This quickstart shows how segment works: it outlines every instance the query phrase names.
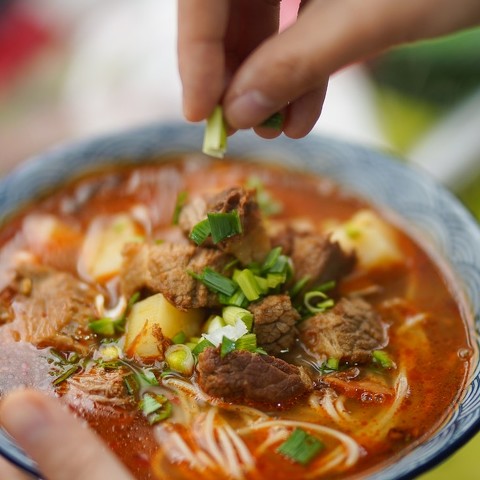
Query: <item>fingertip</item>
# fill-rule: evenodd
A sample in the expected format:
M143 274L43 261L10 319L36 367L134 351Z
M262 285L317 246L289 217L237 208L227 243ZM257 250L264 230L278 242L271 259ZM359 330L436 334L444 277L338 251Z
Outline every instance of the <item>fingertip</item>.
M258 90L249 90L236 97L230 98L226 98L224 104L224 110L226 119L229 125L237 129L243 129L252 128L257 126L272 114L279 110L275 102L270 99L266 94Z
M254 128L255 133L259 136L265 139L272 139L276 138L281 135L283 129L279 128L274 128L262 126L259 126Z
M314 127L321 113L326 92L327 81L321 87L305 94L294 102L288 107L287 114L284 126L284 132L287 137L294 139L304 138Z

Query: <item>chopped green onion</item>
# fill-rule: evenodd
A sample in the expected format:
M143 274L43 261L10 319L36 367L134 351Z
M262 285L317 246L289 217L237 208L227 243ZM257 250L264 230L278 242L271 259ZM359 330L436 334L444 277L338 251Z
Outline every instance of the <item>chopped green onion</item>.
M266 281L267 279L267 285L269 289L274 289L285 283L287 279L287 277L286 273L268 273L267 276Z
M324 447L323 443L315 437L309 434L300 428L296 428L284 443L279 447L277 451L295 462L305 466L313 460Z
M130 310L133 306L136 302L137 303L140 298L141 295L139 291L133 293L129 299L127 305L127 310Z
M207 333L211 333L220 328L223 328L226 324L225 320L220 316L219 315L215 315L210 317L203 328L203 331Z
M144 388L150 386L158 386L159 383L154 373L148 369L144 368L140 370L135 369L133 372L138 383L141 388Z
M180 213L186 202L188 196L188 192L184 191L178 193L176 202L173 215L172 218L172 224L174 225L178 225Z
M272 249L268 254L262 266L261 271L264 273L268 273L273 266L274 266L282 252L282 247L279 246Z
M260 293L263 295L268 293L269 287L267 279L264 278L259 276L255 275L255 279L260 290Z
M308 275L306 275L296 282L292 288L290 292L290 295L292 298L297 296L303 289L310 280L311 277Z
M283 124L283 116L280 112L276 112L269 117L260 125L261 127L277 129L277 130L282 128Z
M189 271L188 273L192 276L206 285L209 290L215 293L221 293L225 295L230 296L234 294L237 289L236 283L230 279L215 271L208 267L206 267L203 272L199 275Z
M191 350L185 345L178 344L168 347L165 353L165 359L169 367L173 370L180 373L180 374L190 376L193 372L195 361Z
M323 292L324 293L331 290L335 288L336 284L336 282L335 280L331 280L331 281L326 282L317 287L314 288L315 291Z
M255 334L251 333L244 335L238 339L235 343L237 351L238 350L246 350L251 352L255 352L257 349L257 338Z
M339 368L339 360L340 359L331 357L332 358L328 358L326 362L326 367L329 369L334 370L338 370Z
M107 336L114 336L116 332L115 331L115 325L113 320L109 318L102 318L97 320L93 321L88 324L88 328L93 332L100 335Z
M221 304L226 305L230 305L245 308L248 306L249 302L240 288L233 295L227 296L220 293L218 297Z
M223 158L227 148L227 137L226 124L223 117L223 111L221 106L217 105L208 119L205 132L202 152L208 155L219 158Z
M224 336L221 343L220 350L220 354L221 358L225 357L228 354L235 350L236 346L236 342L232 340L225 336Z
M313 314L325 312L325 311L334 306L334 300L327 297L326 294L321 291L310 291L305 294L304 300L304 304L308 311Z
M201 353L207 348L210 347L214 347L214 346L211 342L204 338L193 348L192 353L196 356L197 356Z
M259 347L257 347L254 352L260 354L264 355L268 355L268 354L263 348Z
M183 331L179 331L172 339L172 342L175 344L184 344L186 340L186 336L184 332Z
M287 272L290 265L289 264L289 259L287 256L283 255L279 255L275 262L269 269L269 273L285 273Z
M167 418L171 415L172 407L170 401L163 395L158 395L154 394L146 393L140 402L139 407L142 411L144 415L148 420L150 424L158 423L158 422Z
M223 273L227 273L228 271L239 263L239 261L238 259L234 259L225 265L225 266L222 271Z
M133 373L131 373L123 378L124 384L129 395L135 395L139 390L139 386L135 376Z
M236 270L234 274L234 279L238 284L244 294L249 301L257 300L262 292L253 273L249 269L245 269L241 271Z
M395 363L390 357L387 352L380 350L376 350L372 352L373 361L381 365L382 368L388 369L393 368L395 367Z
M201 221L194 226L189 236L190 239L197 245L201 245L208 237L211 233L211 229L210 224L208 218Z
M63 382L75 373L81 368L79 365L74 365L69 368L57 377L55 379L52 383L53 386L58 385Z
M207 215L211 231L212 239L215 244L219 243L225 239L242 233L243 229L237 209L230 212L220 213L208 213Z
M241 320L246 326L249 332L251 331L253 324L253 314L249 311L243 308L238 307L234 306L228 306L223 308L222 313L223 318L225 323L232 326L236 324L237 320Z
M246 185L248 188L255 189L256 191L257 202L263 215L268 216L277 214L281 212L283 208L282 204L274 199L272 197L268 191L265 188L261 179L255 176L252 176L247 180Z

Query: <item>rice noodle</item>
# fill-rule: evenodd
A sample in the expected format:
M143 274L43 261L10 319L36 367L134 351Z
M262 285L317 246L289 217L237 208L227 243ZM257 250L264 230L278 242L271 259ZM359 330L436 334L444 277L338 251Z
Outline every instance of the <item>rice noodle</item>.
M273 434L271 430L267 438L255 451L256 455L260 455L264 453L269 447L284 440L288 437L289 433L288 429L284 428L276 429Z
M341 418L345 421L349 423L353 422L354 421L350 414L348 413L344 404L344 399L343 395L342 395L338 397L334 403L335 408Z
M198 458L178 433L174 431L170 433L170 438L175 447L183 454L186 461L188 461L191 467L197 467L197 469L199 465ZM165 449L165 452L168 452L168 449Z
M248 449L244 442L230 426L227 424L223 427L230 438L236 449L239 457L245 466L247 471L255 468L255 460Z
M337 448L331 451L324 459L324 463L318 468L306 475L306 478L313 478L317 477L322 474L332 470L342 463L345 459L346 453L340 451L341 449L337 447Z
M113 320L117 320L121 318L124 314L127 307L127 303L126 299L123 295L119 297L117 304L111 309L105 309L105 299L102 294L98 294L95 298L95 306L99 317L104 318L109 318Z
M224 460L218 449L218 446L215 439L214 424L214 420L216 413L216 408L211 408L207 413L203 425L204 427L203 432L205 436L206 445L208 453L215 459L219 466L221 466L224 464Z
M385 425L390 423L392 418L395 414L408 394L409 386L405 373L402 369L398 375L395 384L395 399L393 403L389 409L384 416L382 416L378 424L378 428L383 437L386 432L382 432L382 429L384 429Z
M226 461L225 463L228 468L227 470L232 477L236 479L240 479L243 478L242 470L240 465L235 451L230 438L225 431L224 428L221 427L216 429L218 437L218 442L224 455Z
M404 323L397 329L397 333L399 334L403 334L404 333L409 329L425 321L427 317L427 313L417 313L419 314L411 315L407 316Z
M360 454L360 447L354 439L343 433L329 427L318 425L308 422L288 420L271 420L269 421L255 424L238 430L237 432L241 435L247 434L257 430L278 426L297 428L314 431L323 435L327 435L332 437L339 441L343 446L345 450L345 457L344 459L345 467L350 467L356 463Z
M321 399L319 399L319 395L317 393L313 393L309 398L309 404L314 410L318 411L324 410L329 416L333 421L340 425L340 424L344 423L342 419L339 415L334 406L332 398L335 394L329 389L325 391L325 392Z

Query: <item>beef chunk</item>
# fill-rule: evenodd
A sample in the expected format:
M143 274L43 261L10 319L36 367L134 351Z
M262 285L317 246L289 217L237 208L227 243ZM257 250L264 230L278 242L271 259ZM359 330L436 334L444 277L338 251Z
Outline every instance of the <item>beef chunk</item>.
M296 338L296 330L295 326L300 317L298 313L293 307L289 295L270 295L257 302L250 305L249 310L254 314L254 332L257 336L257 343L271 355L276 355L291 348Z
M13 285L8 287L16 292L12 296L10 309L14 313L11 321L0 327L0 336L6 339L29 342L38 347L52 346L60 350L68 350L87 351L91 334L88 328L88 324L91 318L96 316L95 301L96 291L69 274L38 265L32 264L21 264L17 270L17 277Z
M332 309L308 319L300 324L300 338L313 353L330 358L335 358L351 362L367 362L371 357L372 351L383 348L387 342L386 330L379 317L367 302L359 298L351 300L343 298Z
M136 291L145 289L153 293L162 293L178 310L186 311L193 308L214 307L219 305L216 294L209 291L203 284L192 277L188 272L200 274L207 266L220 273L231 260L230 256L217 250L196 247L192 245L179 245L166 242L158 245L134 243L128 244L124 247L123 253L124 259L121 271L121 287L123 292L127 297Z
M307 276L310 278L309 285L318 285L331 280L337 281L350 272L355 264L355 255L345 253L341 248L338 242L331 241L330 237L326 235L308 234L300 234L293 237L291 257L294 265L294 270L295 280L299 280Z
M207 200L203 197L194 197L185 204L181 210L179 215L178 224L184 233L188 236L196 224L203 220L207 217Z
M179 219L179 224L186 234L190 233L195 224L206 218L208 212L224 213L237 210L244 233L225 239L216 246L224 251L233 255L244 264L248 264L253 261L262 262L270 249L270 241L265 229L259 207L253 190L247 190L238 187L234 187L221 192L208 199L195 198L182 209Z
M276 357L251 353L247 351L234 351L221 359L218 349L208 348L200 355L197 367L199 384L206 393L212 396L221 398L226 401L263 405L273 407L287 407L312 389L312 382L308 376L303 370Z

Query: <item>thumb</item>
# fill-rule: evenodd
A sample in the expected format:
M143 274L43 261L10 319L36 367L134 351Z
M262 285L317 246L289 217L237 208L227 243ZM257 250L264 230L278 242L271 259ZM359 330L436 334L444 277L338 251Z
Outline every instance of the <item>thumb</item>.
M461 0L469 12L457 13L460 8L452 7L451 0L406 0L399 2L388 0L310 0L302 10L296 23L283 32L268 39L251 54L237 71L229 86L224 98L225 115L229 125L237 129L257 126L272 114L283 109L288 105L290 109L301 98L322 88L329 76L340 68L399 43L414 40L424 36L432 36L446 33L450 29L459 28L472 22L473 12L479 13L478 0ZM317 95L317 103L322 101L321 95ZM318 105L311 105L315 109L319 113Z
M42 474L49 480L103 480L107 478L114 478L118 480L132 480L131 476L119 461L106 448L98 437L90 430L86 428L59 402L38 392L25 390L15 392L7 396L0 405L0 420L3 426L31 458L36 461Z

